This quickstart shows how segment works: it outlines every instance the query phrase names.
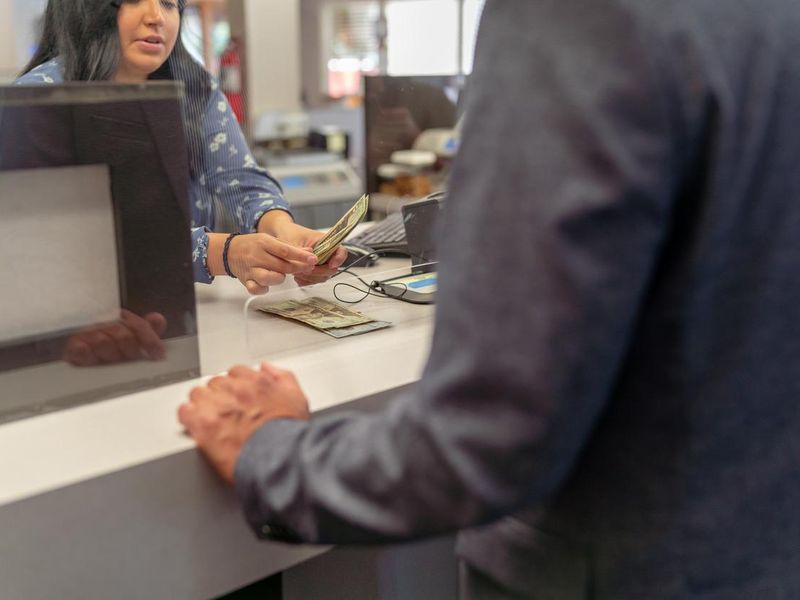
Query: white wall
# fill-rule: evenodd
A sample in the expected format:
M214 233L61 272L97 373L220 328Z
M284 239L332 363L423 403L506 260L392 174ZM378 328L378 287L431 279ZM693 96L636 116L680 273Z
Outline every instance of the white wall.
M300 18L300 0L245 0L245 20L247 47L249 96L251 119L256 118L262 112L276 110L299 110L301 105Z
M29 60L33 46L36 41L38 20L44 10L47 0L0 0L0 82L7 82L14 79L21 69Z
M47 2L46 0L14 0L14 16L16 20L15 26L17 33L16 45L17 49L17 60L20 67L27 63L30 57L34 46L38 41L39 32L38 27L40 17L43 15ZM9 0L0 0L0 2L6 2Z
M0 0L0 82L8 81L12 79L17 71L17 57L16 38L15 31L16 25L14 17L14 7L11 0Z

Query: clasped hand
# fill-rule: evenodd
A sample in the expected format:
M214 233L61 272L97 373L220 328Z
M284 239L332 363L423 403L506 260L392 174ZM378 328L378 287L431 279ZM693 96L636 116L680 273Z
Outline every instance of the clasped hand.
M218 473L229 483L233 483L236 462L245 443L264 423L277 419L309 419L308 402L293 373L263 363L258 371L242 366L233 367L226 375L212 378L206 386L193 389L188 402L180 406L178 413L179 420Z

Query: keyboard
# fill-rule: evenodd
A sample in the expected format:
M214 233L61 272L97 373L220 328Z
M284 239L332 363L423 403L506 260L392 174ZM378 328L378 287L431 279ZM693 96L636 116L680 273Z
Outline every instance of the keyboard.
M389 214L385 219L376 223L361 233L347 241L346 243L366 246L375 250L394 249L403 250L407 248L407 244L405 228L402 213L398 212Z

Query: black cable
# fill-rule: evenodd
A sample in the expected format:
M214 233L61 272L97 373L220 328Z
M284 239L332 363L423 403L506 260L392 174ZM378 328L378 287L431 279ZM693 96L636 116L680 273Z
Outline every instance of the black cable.
M349 273L355 276L355 274L350 272L351 269L357 266L361 263L370 260L377 260L381 257L385 257L398 254L411 258L413 255L401 248L388 248L386 249L378 250L374 251L369 254L360 257L351 263L348 267L339 269L337 273L330 278L332 279L344 273Z
M364 301L367 297L372 296L382 298L391 299L415 305L429 305L435 303L432 301L426 301L412 300L404 297L409 288L404 284L398 284L403 286L402 291L399 295L388 294L380 289L380 282L376 281L368 283L358 275L350 270L361 262L367 260L377 260L378 257L394 254L402 254L406 256L413 256L405 250L398 248L390 248L370 253L370 254L360 257L346 268L340 269L331 279L345 273L352 275L366 288L362 289L357 286L350 283L338 283L333 286L333 296L339 301L348 304L357 304ZM363 296L357 300L347 300L339 297L337 290L340 286L351 288L363 294Z

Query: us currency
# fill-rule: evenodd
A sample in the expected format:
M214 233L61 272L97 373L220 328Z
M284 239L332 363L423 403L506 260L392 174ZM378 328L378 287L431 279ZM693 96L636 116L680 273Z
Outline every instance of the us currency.
M315 307L327 313L338 315L345 319L351 320L360 317L372 322L372 319L356 311L353 311L336 303L317 297L312 297L302 301L308 305Z
M316 243L312 249L318 259L318 264L325 264L338 246L364 217L368 211L369 203L369 197L366 193L352 206L328 232L320 241Z
M343 338L358 335L372 331L386 328L391 326L391 322L381 321L372 321L372 322L346 327L327 329L321 330L325 333L335 338Z
M349 327L374 322L371 318L357 312L350 310L318 297L312 297L301 301L291 300L276 304L259 307L259 310L302 322L321 330Z

